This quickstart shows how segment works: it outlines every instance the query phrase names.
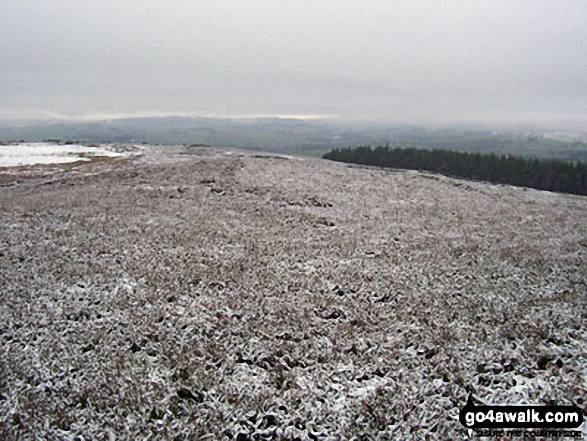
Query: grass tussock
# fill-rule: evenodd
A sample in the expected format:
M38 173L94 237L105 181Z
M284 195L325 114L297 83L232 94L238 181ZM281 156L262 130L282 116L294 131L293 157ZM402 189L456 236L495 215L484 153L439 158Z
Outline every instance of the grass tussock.
M0 223L0 436L8 439L141 438L176 439L455 439L466 434L456 418L471 391L484 402L499 404L573 404L584 407L587 348L586 278L587 206L585 198L462 181L413 172L389 172L310 159L302 160L211 152L179 161L103 164L90 171L69 170L0 187Z

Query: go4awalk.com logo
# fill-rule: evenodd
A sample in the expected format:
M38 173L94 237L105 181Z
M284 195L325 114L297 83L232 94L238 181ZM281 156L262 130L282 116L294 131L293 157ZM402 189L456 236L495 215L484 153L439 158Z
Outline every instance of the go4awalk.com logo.
M462 425L468 429L481 430L478 434L484 436L490 436L495 433L488 429L548 429L549 435L560 436L581 436L580 431L576 430L583 424L583 413L581 409L575 406L505 406L475 405L471 394L467 403L460 412L459 419ZM518 430L519 435L536 435L536 431L528 432L524 430Z

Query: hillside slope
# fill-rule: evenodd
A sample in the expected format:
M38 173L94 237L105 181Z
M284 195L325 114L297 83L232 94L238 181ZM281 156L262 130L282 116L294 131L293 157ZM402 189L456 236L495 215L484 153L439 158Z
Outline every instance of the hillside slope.
M587 198L462 181L429 174L355 167L325 161L202 149L179 160L97 164L6 183L0 189L0 435L4 439L117 438L216 439L246 436L315 439L387 436L394 439L461 439L467 434L456 418L471 390L482 402L500 404L574 404L584 408L587 395Z

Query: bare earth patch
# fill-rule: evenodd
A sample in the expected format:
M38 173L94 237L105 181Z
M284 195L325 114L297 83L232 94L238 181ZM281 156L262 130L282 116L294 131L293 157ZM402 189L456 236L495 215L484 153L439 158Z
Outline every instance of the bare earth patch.
M177 152L165 162L162 148L138 162L110 161L38 175L0 186L0 438L11 439L248 439L462 439L468 434L456 419L470 392L487 404L573 404L585 409L587 396L587 198L468 182L423 173L354 167L320 160L277 157L205 149Z

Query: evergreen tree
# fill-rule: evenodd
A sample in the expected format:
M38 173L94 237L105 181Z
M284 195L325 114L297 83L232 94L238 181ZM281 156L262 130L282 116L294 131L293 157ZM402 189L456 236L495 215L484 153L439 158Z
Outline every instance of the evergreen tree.
M555 160L528 159L507 155L471 153L443 150L428 150L409 148L404 149L387 145L372 149L369 145L356 148L335 149L322 156L326 159L348 163L405 169L425 170L455 177L485 181L581 195L587 195L587 164L580 162L566 162Z

